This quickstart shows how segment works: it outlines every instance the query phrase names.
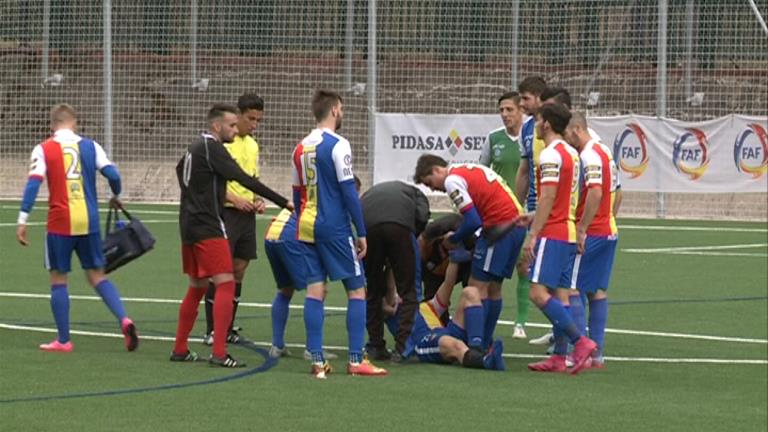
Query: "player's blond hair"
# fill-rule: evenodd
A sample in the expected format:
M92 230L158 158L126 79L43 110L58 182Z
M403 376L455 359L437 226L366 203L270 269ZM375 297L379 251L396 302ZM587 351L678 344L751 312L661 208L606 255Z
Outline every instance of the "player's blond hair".
M78 118L77 113L75 109L72 105L66 103L63 103L52 106L50 113L50 119L53 126L72 121L76 121Z

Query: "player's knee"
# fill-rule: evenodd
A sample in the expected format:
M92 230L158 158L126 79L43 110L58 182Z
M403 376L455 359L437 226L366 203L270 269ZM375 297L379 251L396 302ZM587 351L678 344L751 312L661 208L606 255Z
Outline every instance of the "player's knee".
M282 287L284 288L280 288L280 293L289 300L292 299L293 295L295 291L294 288L290 287Z
M347 291L348 297L348 299L354 300L356 299L361 300L365 300L366 298L366 290L362 286L361 288L353 289Z
M540 285L536 284L531 286L529 293L529 299L535 304L539 307L542 307L549 299L551 297L546 288Z
M470 285L463 289L461 294L461 298L465 303L470 304L481 304L481 296L480 292L478 288Z

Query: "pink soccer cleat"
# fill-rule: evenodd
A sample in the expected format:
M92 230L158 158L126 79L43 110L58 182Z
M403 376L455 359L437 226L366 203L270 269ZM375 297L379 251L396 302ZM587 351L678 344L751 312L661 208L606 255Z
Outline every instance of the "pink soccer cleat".
M59 342L57 339L49 343L39 345L39 349L43 351L50 352L56 352L69 353L73 351L74 346L71 341L64 343Z
M597 348L597 344L593 341L585 336L583 336L574 344L574 348L572 353L573 365L569 372L572 375L578 374L587 365L587 361L591 359L591 355Z
M528 369L532 371L541 372L550 372L561 373L566 371L566 357L562 355L552 355L552 356L542 361L534 363L528 364Z
M132 351L136 350L139 344L139 340L136 328L133 322L130 318L123 318L121 325L121 329L125 339L125 346L128 351Z
M387 370L376 366L368 360L364 359L361 363L348 363L347 368L347 374L355 376L385 376L388 374Z

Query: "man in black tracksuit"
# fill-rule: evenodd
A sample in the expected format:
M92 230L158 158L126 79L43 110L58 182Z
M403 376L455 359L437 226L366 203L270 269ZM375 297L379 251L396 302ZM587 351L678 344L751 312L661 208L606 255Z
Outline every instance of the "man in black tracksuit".
M367 328L369 339L366 349L370 358L374 360L385 360L390 358L384 338L384 316L382 308L382 301L386 293L386 269L390 268L393 272L398 294L402 300L399 313L400 318L396 338L396 352L402 353L412 329L414 316L418 304L417 287L421 286L417 278L417 266L421 265L416 237L422 232L430 217L429 203L426 197L417 187L398 181L391 181L377 184L362 195L362 204L368 239L368 251L365 261L367 284Z

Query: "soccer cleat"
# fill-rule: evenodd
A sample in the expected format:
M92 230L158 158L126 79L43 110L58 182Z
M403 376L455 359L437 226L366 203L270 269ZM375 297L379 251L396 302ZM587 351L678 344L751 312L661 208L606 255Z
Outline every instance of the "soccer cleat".
M172 352L170 357L170 361L175 362L195 362L199 360L199 356L196 352L188 350L186 353L178 353Z
M586 362L590 359L592 354L597 348L597 344L593 341L585 336L582 336L574 345L573 351L571 354L574 364L569 373L574 375L579 373L585 366Z
M369 360L365 359L359 363L348 363L347 368L347 374L355 376L385 376L388 374L387 370L378 367L373 365Z
M136 328L133 322L130 318L124 318L121 324L121 329L125 339L125 346L128 351L132 351L136 350L139 344L139 340Z
M69 353L73 351L74 346L71 341L64 343L59 342L57 339L49 343L39 345L39 349L43 351L50 352L56 352Z
M565 356L561 355L552 355L552 356L542 361L534 363L528 364L528 369L532 371L541 372L553 372L557 373L566 372L566 361Z
M328 374L332 373L333 369L329 362L325 361L324 363L313 363L311 367L310 373L314 378L321 379L326 379Z
M502 371L506 370L504 361L502 356L503 350L503 344L501 340L497 339L493 344L488 352L483 358L483 364L485 369L492 370Z
M222 358L211 355L209 358L209 366L217 366L227 368L241 368L246 366L246 364L238 361L231 356L232 355L227 354L226 356Z
M271 345L269 351L269 357L272 358L289 357L291 354L287 347L279 348L275 345Z
M229 333L227 337L227 342L233 344L238 344L241 340L241 338L238 332L239 331L232 329Z
M205 345L212 346L213 344L213 332L206 334L203 337L203 342Z
M550 332L538 338L536 338L529 340L529 344L534 345L549 345L553 343L554 341L553 334Z
M323 350L323 355L324 359L329 360L337 359L339 357L335 354L330 352L324 351ZM312 361L312 356L310 352L306 349L303 354L304 359L308 361Z
M527 335L525 331L524 326L521 324L516 324L514 328L513 334L512 337L514 339L527 339Z

